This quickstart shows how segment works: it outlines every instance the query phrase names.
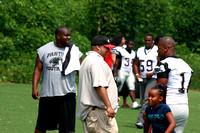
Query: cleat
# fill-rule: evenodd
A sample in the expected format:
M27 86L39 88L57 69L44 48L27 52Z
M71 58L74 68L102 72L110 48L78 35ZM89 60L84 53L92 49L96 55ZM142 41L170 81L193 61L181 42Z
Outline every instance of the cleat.
M139 122L135 124L137 128L142 129L143 128L143 124L140 122Z

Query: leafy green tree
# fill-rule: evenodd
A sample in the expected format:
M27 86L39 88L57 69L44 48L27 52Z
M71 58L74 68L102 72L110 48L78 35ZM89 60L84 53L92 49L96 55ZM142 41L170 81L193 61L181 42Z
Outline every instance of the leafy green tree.
M50 0L46 1L40 0L2 0L0 3L0 54L0 82L3 81L27 83L31 82L37 49L48 42L55 40L54 32L57 27L62 25L66 26L71 30L72 36L71 41L78 46L83 53L86 53L90 48L90 40L95 36L100 34L105 36L112 37L117 34L121 34L135 42L135 49L144 45L144 37L146 33L150 33L156 36L161 34L166 36L170 36L177 41L178 55L186 60L193 68L195 72L198 72L198 62L194 62L189 58L194 58L198 61L199 60L200 42L200 7L199 9L200 4L199 0L193 0L189 1L185 0L134 0L67 0ZM199 75L194 72L194 82L199 84ZM188 46L191 49L187 49Z
M184 0L174 0L173 3L173 7L174 11L172 15L173 17L173 21L175 29L176 28L173 33L173 35L175 39L179 44L186 43L188 47L194 51L199 52L200 52L200 12L200 7L199 9L200 1L198 0L190 0L192 1Z
M163 35L167 36L168 35L170 36L174 28L171 14L172 10L171 4L170 1L160 0L153 0L155 1L149 0L140 0L139 2L138 0L135 6L134 21L133 29L135 33L135 41L143 45L144 45L144 38L145 34L150 33L154 35L155 36L159 35Z
M111 37L119 33L123 34L126 38L134 40L138 44L143 45L143 42L145 34L150 33L154 34L155 36L160 34L167 35L171 35L171 33L174 29L172 17L171 13L173 9L169 1L161 0L157 0L153 1L149 0L142 0L138 1L126 0L121 1L117 0L106 1L104 0L92 0L88 2L88 25L90 25L90 30L92 35L102 34Z
M0 77L0 81L20 82L27 83L31 82L33 70L34 67L37 49L38 48L43 45L50 41L55 40L54 34L55 30L58 26L64 25L68 27L71 31L75 39L72 38L72 42L77 42L76 45L85 46L88 42L87 38L81 35L77 32L75 27L79 27L78 22L79 18L75 18L74 16L79 16L81 10L77 10L78 8L81 9L82 5L80 4L75 7L73 6L76 1L71 0L67 1L49 0L50 1L36 0L29 0L31 1L23 0L5 0L0 2L0 25L1 23L0 32ZM81 50L85 50L86 48L81 47Z
M87 16L86 16L89 21L88 20L88 25L90 25L90 29L88 30L90 33L89 38L92 38L93 36L101 34L106 36L111 37L117 34L122 32L121 27L121 26L125 25L126 21L126 17L123 15L126 15L126 11L124 7L124 2L122 1L112 0L108 1L104 0L90 0L88 3L88 12ZM124 26L123 28L125 28Z

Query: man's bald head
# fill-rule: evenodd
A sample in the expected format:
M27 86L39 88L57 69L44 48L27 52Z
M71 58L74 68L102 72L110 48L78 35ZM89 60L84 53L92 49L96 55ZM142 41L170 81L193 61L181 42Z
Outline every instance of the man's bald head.
M165 59L165 58L170 56L174 56L176 55L175 52L175 41L170 37L163 37L159 40L158 45L158 54L161 60Z
M162 46L168 48L175 47L175 41L170 37L162 37L159 41Z
M68 28L64 26L61 26L57 28L55 32L55 36L57 36L57 34L61 34L65 31L69 31L69 29Z

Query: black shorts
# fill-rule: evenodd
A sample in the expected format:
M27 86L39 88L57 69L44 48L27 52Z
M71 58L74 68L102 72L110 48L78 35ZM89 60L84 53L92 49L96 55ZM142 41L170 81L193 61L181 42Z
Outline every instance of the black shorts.
M70 93L64 96L48 97L41 97L39 103L39 109L37 122L36 129L43 131L48 130L54 130L59 129L60 132L75 132L75 117L76 99L76 94L74 93Z
M119 92L118 93L119 97L120 96L128 97L129 93L129 89L126 83L124 83L122 90Z

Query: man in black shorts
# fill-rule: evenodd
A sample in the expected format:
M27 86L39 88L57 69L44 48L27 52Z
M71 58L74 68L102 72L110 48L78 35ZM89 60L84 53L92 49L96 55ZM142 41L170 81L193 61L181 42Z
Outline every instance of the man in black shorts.
M69 30L66 27L62 26L57 28L55 33L56 41L50 42L43 46L38 49L38 55L37 53L36 63L33 76L32 89L32 95L33 99L39 99L39 109L37 123L35 130L35 133L44 133L48 130L54 130L59 129L59 133L64 133L75 132L75 118L76 96L77 89L76 82L76 78L75 71L79 70L81 59L82 54L79 50L79 48L70 42L71 34ZM37 87L42 72L42 83L40 95Z

